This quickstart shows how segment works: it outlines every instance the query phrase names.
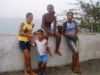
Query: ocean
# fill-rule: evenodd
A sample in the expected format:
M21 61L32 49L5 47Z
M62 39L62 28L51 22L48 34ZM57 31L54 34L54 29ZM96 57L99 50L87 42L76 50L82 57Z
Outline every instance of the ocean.
M0 18L0 34L18 34L18 30L19 30L20 23L25 22L25 19L19 18ZM35 25L34 30L33 28L33 32L37 30L38 29L40 29L41 25L41 20L39 19L34 19L32 23L36 24Z

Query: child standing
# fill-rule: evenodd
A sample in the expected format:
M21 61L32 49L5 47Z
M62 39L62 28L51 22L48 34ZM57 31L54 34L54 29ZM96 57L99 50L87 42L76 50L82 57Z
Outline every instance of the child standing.
M48 57L48 52L51 58L52 55L49 49L47 40L43 38L43 30L38 30L37 33L38 40L37 38L32 45L35 46L37 46L38 54L38 68L39 74L37 75L46 75L45 71L46 67L46 65ZM42 66L43 66L43 67L42 68Z

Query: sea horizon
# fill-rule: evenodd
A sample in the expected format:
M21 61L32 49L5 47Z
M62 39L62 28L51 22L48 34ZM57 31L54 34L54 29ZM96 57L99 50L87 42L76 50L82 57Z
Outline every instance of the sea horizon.
M1 18L0 16L0 34L18 34L19 27L22 22L25 22L25 19L21 18L7 18L3 17ZM33 28L33 32L40 28L41 26L41 19L35 19L31 22L35 24L35 27Z

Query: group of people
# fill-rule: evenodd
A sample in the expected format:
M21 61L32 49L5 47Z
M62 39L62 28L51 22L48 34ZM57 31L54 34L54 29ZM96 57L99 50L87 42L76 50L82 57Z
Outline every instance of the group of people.
M37 59L38 57L38 71L39 71L38 75L46 75L45 68L46 70L46 65L48 57L48 53L49 54L51 58L52 56L52 55L50 51L50 49L48 45L48 37L51 36L55 36L56 38L56 48L54 52L54 53L59 55L60 56L64 55L60 53L59 48L61 40L61 34L56 31L56 18L54 9L53 5L49 4L47 7L47 9L48 13L44 14L42 18L42 21L41 28L34 33L32 33L33 28L35 25L31 23L33 19L33 14L31 13L27 13L26 16L26 22L20 24L19 31L19 35L18 39L19 43L18 43L20 48L24 55L24 75L29 75L28 71L27 70L28 68L31 74L32 75L37 75L32 69L31 64L30 47L33 46L37 46L38 55ZM62 28L62 36L63 34L66 38L66 41L68 45L68 46L72 52L73 53L72 58L72 65L73 63L72 69L74 73L81 73L81 72L78 65L79 64L79 60L78 45L78 39L77 35L78 31L78 28L75 21L73 21L73 14L74 16L73 12L69 12L65 15L67 15L67 21L63 23ZM31 38L35 36L36 34L37 38L34 42L33 41L32 43ZM53 23L54 23L54 27L52 30L51 25Z

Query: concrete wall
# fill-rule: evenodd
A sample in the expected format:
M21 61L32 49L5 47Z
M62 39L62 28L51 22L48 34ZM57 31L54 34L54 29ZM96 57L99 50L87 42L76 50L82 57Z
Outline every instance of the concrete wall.
M0 35L0 72L13 71L19 70L23 70L23 63L24 59L23 58L23 54L21 50L20 50L18 46L18 42L17 40L18 36L16 35ZM80 33L82 34L78 34L79 38L79 41L80 45L79 43L80 62L81 62L92 59L96 59L100 58L100 34L90 33L91 34L86 33L88 34L84 34ZM51 51L53 55L54 56L50 58L49 56L47 67L48 66L60 66L65 65L71 63L71 57L72 53L69 49L66 42L65 37L62 36L60 48L60 52L62 53L62 56L57 56L59 55L54 54L55 46L55 38L53 37L49 37L49 44ZM37 53L36 48L31 48L31 52L29 53L31 53L32 65L33 69L36 69L37 67Z

